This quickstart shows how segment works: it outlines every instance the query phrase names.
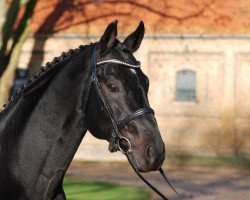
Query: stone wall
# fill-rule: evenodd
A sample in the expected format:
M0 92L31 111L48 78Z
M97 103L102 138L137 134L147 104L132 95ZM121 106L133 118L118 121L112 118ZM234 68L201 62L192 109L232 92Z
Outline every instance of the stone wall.
M141 61L143 70L148 76L150 80L150 87L149 96L151 107L155 109L156 115L162 136L166 144L167 152L171 154L176 154L180 155L184 154L207 155L244 155L249 156L250 144L250 100L250 37L241 35L231 36L209 35L157 35L155 36L146 36L142 43L141 47L135 55L137 59ZM47 39L43 50L37 46L36 53L38 59L44 52L44 63L51 60L56 56L60 55L62 51L68 51L68 49L77 47L81 44L86 44L98 40L98 37L70 36L55 36ZM97 140L89 135L84 140L76 155L77 159L103 160L104 159L125 159L120 153L115 154L111 154L107 151L108 146L107 142ZM196 77L195 92L195 100L191 101L180 101L176 99L176 74L183 70L188 70L194 72ZM34 40L31 36L25 44L20 58L19 67L25 68L29 62L31 50L34 44Z

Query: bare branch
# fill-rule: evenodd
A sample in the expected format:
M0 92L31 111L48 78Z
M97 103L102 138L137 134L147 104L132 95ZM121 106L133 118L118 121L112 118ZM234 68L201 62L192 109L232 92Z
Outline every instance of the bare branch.
M102 1L102 3L109 4L128 4L133 5L137 7L141 8L158 15L162 17L171 19L176 20L180 22L181 21L187 20L193 18L195 18L203 14L207 8L211 6L216 0L212 0L208 3L205 3L203 7L197 11L188 15L184 16L179 16L168 14L167 14L164 12L158 11L160 10L155 9L151 6L134 1L128 0L119 0L115 1L111 0L104 0L106 1Z
M128 12L123 13L121 12L112 12L114 13L106 14L94 17L88 19L82 20L78 22L72 23L70 23L66 24L68 23L63 24L63 23L61 24L65 26L59 27L53 30L53 32L58 32L66 29L70 27L76 26L80 24L88 23L99 20L100 19L106 18L107 17L111 17L115 15L118 16L128 16L131 14Z

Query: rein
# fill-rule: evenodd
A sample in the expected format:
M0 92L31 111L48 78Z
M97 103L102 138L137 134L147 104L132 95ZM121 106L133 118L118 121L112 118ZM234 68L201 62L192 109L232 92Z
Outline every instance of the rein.
M109 143L109 152L115 152L120 150L124 154L125 154L130 164L137 175L155 192L164 200L168 200L168 198L163 194L154 186L143 177L136 167L138 162L135 157L129 140L121 135L120 131L123 127L134 119L142 115L154 114L154 110L150 107L142 108L130 114L121 120L117 120L114 115L102 92L97 76L96 71L97 67L103 64L108 63L114 63L125 66L135 68L140 68L140 61L136 64L131 64L115 59L106 60L98 62L96 62L96 44L93 48L92 59L92 65L91 85L93 84L96 91L103 104L103 105L107 112L113 127L113 131L110 138ZM175 192L179 197L181 199L183 199L181 195L176 191L167 178L161 167L158 171L159 171L161 175L167 183ZM128 148L125 150L121 148L120 143L123 139L128 143Z

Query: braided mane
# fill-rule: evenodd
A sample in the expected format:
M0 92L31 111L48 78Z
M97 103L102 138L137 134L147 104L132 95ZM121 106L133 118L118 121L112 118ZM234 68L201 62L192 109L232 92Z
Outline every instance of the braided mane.
M51 62L47 62L45 65L45 66L40 67L40 71L38 73L34 73L32 76L27 79L26 83L22 84L17 92L12 96L8 98L8 103L4 104L3 106L4 108L0 113L3 113L6 107L7 107L12 104L13 104L18 101L23 93L26 92L30 91L33 87L37 85L37 84L40 80L45 78L51 71L61 65L60 64L60 63L70 58L74 55L75 55L81 51L86 49L88 45L82 46L84 45L80 45L79 48L75 49L71 49L67 52L62 52L62 53L59 57L55 57Z

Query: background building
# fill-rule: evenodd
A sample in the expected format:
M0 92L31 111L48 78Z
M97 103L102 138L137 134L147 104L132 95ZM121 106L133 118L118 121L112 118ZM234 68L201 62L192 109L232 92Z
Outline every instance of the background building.
M40 0L35 10L31 26L32 34L24 45L19 63L19 68L28 68L32 74L43 64L71 48L76 48L82 44L87 44L98 40L108 24L115 19L119 20L118 29L121 40L136 28L140 20L144 21L146 28L146 34L141 46L135 56L142 62L143 69L150 79L150 87L149 96L152 108L156 110L156 115L163 138L167 146L167 152L172 154L183 155L187 154L212 156L217 155L238 155L250 156L250 105L248 101L250 94L250 2L245 0L236 1L226 0L193 0L187 1L181 0L155 1L143 0L133 1L129 0L114 1L110 0L88 1L78 0L72 1L56 0L46 1ZM124 159L120 154L109 154L107 142L96 139L87 134L75 158L88 159Z

